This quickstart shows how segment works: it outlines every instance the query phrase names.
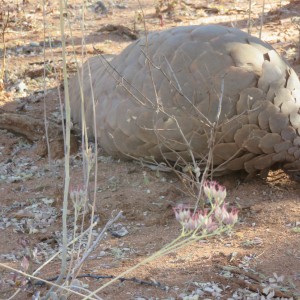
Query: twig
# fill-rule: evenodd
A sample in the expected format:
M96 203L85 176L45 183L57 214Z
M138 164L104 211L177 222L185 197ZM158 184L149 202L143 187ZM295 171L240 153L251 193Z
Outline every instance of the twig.
M73 275L76 271L83 263L95 249L101 240L103 239L104 235L109 227L122 216L122 212L119 212L115 217L107 222L105 226L100 233L97 238L93 243L87 250L84 254L80 261L74 266L72 271L73 273Z
M0 80L0 90L2 89L1 85L3 85L3 90L4 88L4 78L5 74L6 60L6 46L5 33L8 26L9 20L9 9L7 12L7 16L6 21L3 21L2 37L3 45L3 57L2 70Z
M154 260L167 254L175 251L181 248L186 247L189 245L205 238L209 238L213 236L221 234L227 231L229 227L222 227L211 233L205 233L200 235L202 236L197 236L197 229L190 235L181 235L170 243L165 246L161 249L132 267L123 272L119 275L114 278L91 293L82 300L90 299L90 297L95 295L102 290L125 275L142 266ZM209 217L212 212L208 213L208 217Z
M119 25L110 24L108 24L102 27L102 28L97 31L100 32L106 32L104 31L113 32L117 32L120 36L125 35L129 37L129 38L133 40L137 40L138 38L138 34L137 34L129 28L123 25L117 24Z
M33 279L37 280L42 281L50 285L64 290L70 292L79 296L83 297L86 296L74 290L72 290L63 286L60 286L55 283L40 278L26 273L21 271L21 270L16 269L11 267L11 266L4 264L0 262L0 267L13 271L31 279ZM88 298L91 299L97 299L95 298ZM91 297L91 295L88 296Z
M248 17L248 34L251 34L251 26L252 28L251 23L251 12L252 4L252 0L249 0L249 6L248 10L249 8Z
M263 0L262 9L262 14L260 20L260 24L259 37L261 40L262 33L262 29L264 24L264 20L265 4L265 0Z
M52 168L51 159L51 153L49 137L48 131L49 123L47 120L47 111L46 98L46 94L44 91L43 96L43 103L44 117L45 135L48 153L48 162L50 170ZM43 79L43 88L45 92L46 90L46 51L45 47L46 44L44 41L43 45L43 56L44 60ZM45 42L46 38L46 22L45 7L46 5L45 0L43 0L43 38ZM50 48L51 46L51 41L50 43Z
M62 258L61 275L64 276L67 268L67 246L68 242L67 237L67 221L68 199L69 193L70 171L70 129L71 125L70 112L70 104L69 93L68 80L66 60L66 41L64 23L64 15L65 3L61 0L60 1L60 25L62 44L63 71L64 84L65 100L66 126L65 131L65 167L64 190L63 211L63 215L62 219L63 223L63 243Z
M245 276L257 282L260 282L261 280L261 278L257 275L250 272L247 272L243 270L236 268L230 268L230 272L233 273ZM227 270L226 267L225 270Z
M237 278L233 278L234 281L239 285L244 288L246 288L254 292L258 292L261 294L265 295L264 290L263 292L264 288L259 284L254 284L248 283L243 280ZM278 289L274 288L271 289L274 291L274 295L275 297L286 298L290 298L294 296L292 294L287 292L283 292Z
M220 269L229 271L232 273L244 276L257 282L258 283L250 283L236 277L228 278L234 280L237 284L254 292L258 292L261 294L265 294L264 292L264 288L261 284L262 280L259 276L250 272L247 272L242 270L235 267L229 268L219 266ZM274 291L274 295L275 297L286 298L290 298L294 296L291 293L287 292L283 292L281 291L277 288L273 287L274 288L270 288Z
M164 285L163 285L159 282L155 282L143 280L139 279L135 277L130 278L122 277L121 277L116 279L120 281L121 282L129 281L131 282L138 283L138 284L150 286L157 287L167 292L168 288L168 287ZM100 279L113 279L117 277L113 275L107 275L87 274L83 274L75 277L76 279L87 278L91 278L99 280ZM47 278L45 281L43 280L36 281L34 284L36 286L44 286L47 282L51 282L57 280L58 276L56 276L51 278Z
M63 0L59 0L60 20L60 26L62 45L63 71L64 84L65 100L66 124L65 135L65 169L64 176L65 174L64 183L64 189L63 212L62 218L63 226L63 240L60 276L59 277L56 282L57 285L59 285L67 270L67 246L68 242L67 237L67 221L68 199L69 194L70 172L70 129L71 125L70 112L70 105L69 92L67 71L66 60L66 42L64 26L64 14L63 14L65 6ZM46 299L50 298L50 293L53 289L53 287L47 292Z
M32 273L32 276L34 276L37 274L46 266L58 256L61 252L61 250L58 250L56 253L45 262ZM68 247L75 243L79 240L85 235L89 233L90 229L89 227L87 230L83 232L78 236L70 242L68 243ZM21 288L18 288L16 291L8 300L12 300L21 290ZM97 224L98 223L96 223L92 224L93 229ZM33 277L32 277L33 279L35 278Z

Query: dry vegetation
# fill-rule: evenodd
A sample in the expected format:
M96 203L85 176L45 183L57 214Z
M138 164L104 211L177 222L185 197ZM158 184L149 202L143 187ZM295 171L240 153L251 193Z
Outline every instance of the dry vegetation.
M1 233L0 254L0 299L40 299L47 294L52 299L89 299L298 299L300 295L300 227L299 186L280 171L270 172L266 179L256 178L249 182L243 182L244 174L236 174L218 179L227 190L228 212L217 191L225 191L213 184L202 186L206 178L200 176L196 165L187 166L185 174L166 172L157 166L151 169L145 165L113 159L94 143L81 139L76 128L72 128L70 160L67 155L63 140L68 140L68 131L60 125L68 123L67 103L64 99L66 72L73 73L79 64L87 58L100 53L107 56L117 54L136 38L144 34L145 25L148 31L160 30L179 25L215 23L247 30L273 45L279 53L287 59L299 74L299 27L300 1L209 1L137 0L85 2L84 19L81 0L70 0L64 9L59 9L59 1L46 2L0 0L0 130L0 229ZM208 198L207 213L202 209L192 213L196 202ZM202 187L208 196L215 192L215 197L202 197ZM98 295L83 296L100 288ZM239 222L232 228L237 216L235 206L239 212ZM208 222L200 226L203 215ZM65 31L65 42L61 35L62 27ZM54 282L65 289L56 289ZM215 224L209 217L214 214Z

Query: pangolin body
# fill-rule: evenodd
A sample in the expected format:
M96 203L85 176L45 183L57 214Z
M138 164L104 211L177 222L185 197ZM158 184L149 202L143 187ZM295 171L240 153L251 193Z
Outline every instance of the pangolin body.
M209 149L213 149L213 164L216 172L222 174L243 169L250 173L259 172L281 162L286 169L297 170L300 166L300 84L297 76L293 70L276 52L270 45L238 29L214 25L178 27L164 31L151 33L131 44L109 63L99 56L89 59L84 65L78 76L74 76L70 81L70 96L72 117L75 122L82 123L80 85L84 96L85 121L91 136L96 133L98 141L105 151L114 156L142 158L158 161L165 159L176 162L180 158L190 162L192 154L202 164L206 161ZM94 111L96 118L96 128L94 128ZM92 98L95 102L95 111L93 104Z

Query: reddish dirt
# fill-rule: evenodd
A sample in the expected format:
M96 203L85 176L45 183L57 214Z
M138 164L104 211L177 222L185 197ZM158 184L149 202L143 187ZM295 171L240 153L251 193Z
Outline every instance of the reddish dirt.
M300 231L299 184L291 181L282 171L269 172L267 179L255 178L249 182L243 182L244 174L236 174L217 179L228 189L227 201L239 208L239 222L230 234L217 236L183 247L138 268L123 277L134 278L153 284L148 285L127 281L113 283L97 294L104 299L182 299L184 295L190 295L204 283L214 283L221 287L223 299L229 299L237 290L254 285L253 293L272 277L284 275L284 281L279 283L284 297L294 295L295 300L300 294ZM193 204L193 200L182 191L182 185L176 174L152 171L136 163L113 160L99 149L96 201L96 215L101 218L97 227L99 231L111 217L121 210L124 217L118 220L113 229L124 226L129 232L125 237L115 238L109 232L81 269L80 274L115 275L120 274L160 249L178 236L181 230L179 223L175 220L172 207L180 203ZM22 137L2 130L0 137L0 196L1 205L0 224L1 239L0 248L0 262L21 270L21 263L24 252L19 240L28 241L30 250L44 241L53 250L57 245L57 237L55 233L61 230L61 212L64 178L64 160L51 160L50 166L47 157L38 156L36 143L30 144ZM46 101L37 91L44 91L43 74L43 53L36 50L43 48L34 46L30 55L23 48L18 53L17 48L27 46L32 42L43 42L43 16L41 7L30 0L21 6L15 21L10 23L5 37L7 50L6 69L10 87L20 79L24 81L28 89L26 93L10 92L0 94L0 110L11 112L16 111L43 119L45 105L48 117L59 123L59 100L57 87L61 84L62 72L61 47L46 48L45 57L53 62L47 63ZM218 12L195 9L183 4L176 7L176 14L169 17L163 13L163 27L161 21L155 14L154 1L142 0L141 4L148 31L161 30L175 26L212 23L233 26L247 31L248 1L207 1L207 7L217 8ZM106 15L101 15L88 10L85 19L85 59L97 53L96 49L106 54L117 54L132 41L129 37L113 32L98 32L106 24L121 24L132 29L141 14L141 9L137 0L114 1L127 6L123 9L115 7ZM293 66L296 72L300 73L297 54L298 32L290 17L300 14L300 1L275 1L266 1L265 16L262 39L271 43ZM33 203L37 205L44 198L55 200L49 205L58 213L56 221L42 228L30 228L25 208ZM80 1L70 0L68 14L72 22L75 51L79 58L82 51ZM54 40L60 41L58 3L50 1L46 7L46 33ZM20 283L13 280L13 272L0 266L0 299L9 299ZM84 181L81 154L79 153L71 158L71 188L82 186ZM252 34L258 35L260 15L263 1L256 1L252 8ZM54 260L42 269L38 276L45 279L58 275L60 260ZM108 279L82 278L88 290L93 290L108 282ZM66 28L69 72L74 71L70 31ZM237 272L251 272L257 280L245 281L245 276L233 272L228 275L223 268L236 267ZM14 299L32 299L32 288L27 285ZM69 230L73 228L74 210L70 203L68 219ZM92 169L89 194L92 198L94 187L94 169ZM198 299L220 299L208 291ZM30 268L33 272L40 264L33 262ZM17 228L10 223L22 222L22 228ZM233 298L238 299L261 299L257 294L250 298ZM35 287L35 291L45 292L45 287ZM136 27L141 31L144 25L137 21ZM167 291L157 286L158 281L162 286L168 286ZM43 255L38 253L40 261L44 263ZM88 223L86 219L82 225L87 229ZM80 299L73 294L69 299ZM57 78L53 70L57 67ZM80 231L81 218L78 223Z

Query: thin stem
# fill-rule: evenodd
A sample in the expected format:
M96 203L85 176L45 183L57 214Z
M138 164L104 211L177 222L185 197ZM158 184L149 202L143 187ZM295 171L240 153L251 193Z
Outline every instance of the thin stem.
M68 198L69 194L70 172L70 129L71 125L70 112L70 105L69 92L67 71L66 60L66 44L64 26L64 15L63 17L64 9L64 0L59 0L60 16L60 25L62 45L63 71L64 85L65 101L66 123L66 127L65 134L66 132L65 149L65 170L64 193L63 207L62 220L63 233L62 242L62 254L60 275L56 281L56 285L60 285L61 282L65 276L67 269L67 251L68 247L67 232L67 220ZM53 287L47 292L46 299L50 298L50 293L53 289Z
M252 28L251 23L251 12L252 4L252 0L249 0L249 4L248 11L249 9L248 14L248 34L251 34L251 26Z
M43 73L43 88L44 92L43 97L44 120L45 128L45 134L47 147L48 155L48 160L49 168L51 168L51 152L49 139L48 130L49 123L47 121L47 113L46 96L46 92L45 94L46 88L46 51L45 47L46 41L46 25L45 0L43 0L43 37L44 41L43 50L44 68ZM50 48L51 46L51 41L49 38Z
M2 65L1 78L0 78L2 81L3 87L4 89L4 79L5 75L6 61L6 41L5 36L6 30L8 26L9 20L9 11L7 11L7 16L6 21L3 21L2 37L3 43L3 61Z
M264 20L265 4L265 0L263 0L262 13L260 20L260 25L259 36L260 40L262 36L262 29L264 24Z
M0 262L0 267L2 267L6 269L11 270L11 271L16 272L25 277L26 277L40 281L44 282L49 285L55 287L59 288L77 295L83 297L85 297L85 295L78 292L62 286L60 286L56 283L51 282L44 279L42 279L38 277L28 274L17 269L11 267L7 265ZM88 298L91 299L98 299L96 298Z

